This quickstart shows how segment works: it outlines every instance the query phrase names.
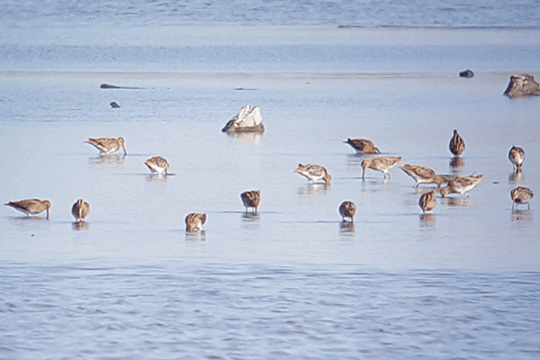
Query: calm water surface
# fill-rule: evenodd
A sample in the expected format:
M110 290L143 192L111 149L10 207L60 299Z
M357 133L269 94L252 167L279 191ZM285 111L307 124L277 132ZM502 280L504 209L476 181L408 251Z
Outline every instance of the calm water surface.
M35 197L52 200L51 219L27 218L7 207L0 208L0 359L246 359L250 358L375 359L392 357L422 359L535 359L539 357L540 307L540 247L536 197L528 209L513 211L509 191L519 185L540 189L538 98L512 100L502 96L511 74L526 71L539 78L538 5L534 2L490 4L443 3L415 8L399 0L374 4L335 2L277 4L253 2L249 7L202 2L79 2L66 6L52 2L5 3L0 13L2 30L0 66L0 197L3 202ZM431 215L422 217L417 198L429 187L413 188L413 181L396 167L385 182L380 173L369 171L361 181L361 158L343 141L349 138L370 138L385 155L401 155L406 163L430 166L439 173L487 175L468 196L440 200ZM260 106L266 130L262 136L229 137L219 131L246 103ZM300 163L323 164L334 178L330 187L308 185L305 179L291 172ZM84 140L104 136L124 136L128 154L101 157ZM461 167L453 168L447 143L456 127L467 143ZM245 217L239 193L260 188L262 195L259 217ZM209 218L202 234L185 235L183 218L192 211L205 212ZM171 177L151 177L143 161L157 154L169 159ZM527 153L522 176L516 177L506 156L512 145L522 146ZM343 227L336 209L343 200L353 200L358 207L355 225ZM79 197L92 205L85 226L76 226L69 211ZM140 87L136 90L101 90L101 83ZM473 79L459 79L457 72L469 68L476 72ZM122 108L111 109L109 102L116 101Z

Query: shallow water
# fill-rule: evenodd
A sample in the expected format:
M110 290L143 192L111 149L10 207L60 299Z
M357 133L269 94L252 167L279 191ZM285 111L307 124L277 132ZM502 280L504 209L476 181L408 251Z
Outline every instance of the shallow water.
M528 152L520 184L536 190L538 183L537 151L536 98L512 100L500 95L509 76L501 73L480 73L471 80L440 72L421 74L372 76L303 74L249 74L219 78L190 76L164 79L148 74L122 75L90 74L43 76L7 78L4 99L10 121L4 121L2 140L4 170L2 196L6 201L32 197L48 198L53 204L50 222L23 218L7 206L2 208L4 226L14 238L13 247L48 248L48 252L37 251L38 258L48 253L78 258L86 251L95 252L95 240L102 242L100 256L175 256L170 247L177 248L178 254L214 258L270 260L277 258L309 262L363 264L415 267L537 267L538 244L534 208L513 213L509 193L517 184L508 180L513 171L506 152L516 143ZM384 182L382 175L368 169L366 181L361 181L361 158L343 141L350 137L368 137L387 155L401 155L406 163L428 165L440 173L485 174L485 178L468 196L441 200L428 222L421 218L417 202L423 188L413 189L413 181L398 169L391 170L391 178ZM261 107L267 131L261 136L231 137L219 131L247 102ZM208 213L203 245L197 246L182 241L185 215L194 211ZM128 155L101 157L84 140L101 136L124 136ZM325 166L333 177L331 186L308 185L305 179L290 172L300 163L316 163ZM80 234L71 232L71 204L81 197L90 202L89 230ZM354 232L341 232L337 208L343 200L353 200L359 207ZM451 169L448 142L454 128L459 129L467 144L462 167ZM263 198L259 217L245 219L239 193L260 188ZM143 162L155 154L167 157L174 177L151 178ZM101 90L98 84L110 81L125 85L148 85L141 90ZM90 247L53 246L56 242L72 241L76 236L80 245L89 241ZM18 259L21 253L6 251L4 255ZM148 237L154 238L150 254L146 249ZM109 101L116 101L123 107L111 110ZM26 144L41 144L39 150Z
M390 354L401 358L536 359L539 352L539 226L536 217L537 202L513 212L509 191L519 185L540 189L538 98L508 99L502 95L511 74L525 70L538 77L536 57L539 45L536 30L475 30L279 28L223 28L219 39L190 27L187 42L203 41L192 49L162 36L166 31L143 35L141 28L127 28L116 53L113 38L91 37L92 31L61 32L54 28L42 30L55 36L36 39L8 31L2 46L5 51L0 63L0 165L1 201L38 197L52 201L51 219L27 218L7 207L0 208L0 322L0 359L78 358L311 358L386 358ZM361 178L361 157L342 141L348 138L370 138L385 155L401 155L406 163L430 166L439 173L487 175L468 196L439 199L433 214L423 216L417 203L426 186L414 189L412 180L396 167L385 182L381 173L368 170L365 182ZM260 106L266 130L262 136L227 136L219 130L247 103ZM323 164L333 177L331 186L308 185L305 179L291 172L300 163ZM102 136L124 136L128 153L102 157L84 140ZM456 127L467 143L462 167L452 169L448 141ZM245 217L240 192L259 188L263 196L258 217ZM151 177L143 161L157 154L169 159L171 176ZM208 215L202 234L186 235L183 217L194 210ZM513 144L527 151L522 178L516 178L506 155ZM84 226L75 226L69 209L79 197L89 202L92 210ZM353 200L358 208L354 226L342 227L337 209L342 200ZM456 73L474 64L475 78L462 80ZM101 90L102 83L142 88ZM87 34L82 48L75 43L80 34ZM111 100L120 103L119 110L109 107Z

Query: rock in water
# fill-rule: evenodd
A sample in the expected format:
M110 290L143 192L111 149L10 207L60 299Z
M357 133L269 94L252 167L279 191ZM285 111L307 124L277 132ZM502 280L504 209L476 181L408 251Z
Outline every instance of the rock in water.
M536 95L536 96L540 95L540 85L535 81L533 76L526 74L522 74L520 75L512 75L510 78L510 82L504 94L511 98L520 97L531 96Z
M261 115L260 110L257 106L245 105L237 115L226 124L222 131L230 134L242 132L256 132L260 133L264 132L264 128Z
M471 78L475 75L474 74L471 70L466 70L459 73L459 75L460 77L465 78Z

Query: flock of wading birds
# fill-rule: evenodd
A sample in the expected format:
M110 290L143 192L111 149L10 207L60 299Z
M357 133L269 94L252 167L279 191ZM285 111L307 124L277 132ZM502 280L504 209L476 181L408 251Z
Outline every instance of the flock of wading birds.
M422 194L419 200L419 205L423 213L433 210L436 205L436 195L437 191L443 198L453 193L465 194L476 186L485 175L478 175L461 176L445 174L437 174L430 168L418 165L410 165L406 164L400 167L404 172L415 180L415 187L421 184L437 184L438 188ZM379 156L363 160L361 164L363 170L362 177L363 181L366 169L371 169L383 172L385 180L389 176L388 171L395 166L403 162L401 157ZM49 219L50 200L26 199L5 204L25 213L30 216L46 211ZM293 171L307 178L309 182L315 183L322 180L326 185L330 185L331 176L323 166L317 165L300 165ZM123 137L116 138L108 138L88 139L87 143L91 144L99 150L101 155L108 155L121 149L127 154ZM381 153L370 140L362 139L349 139L344 142L353 147L357 153L365 155L373 155ZM513 209L520 204L526 204L530 210L529 200L535 195L529 188L518 186L510 192L513 203ZM251 207L253 214L257 214L257 210L261 200L260 191L246 191L240 195L247 214ZM145 163L152 173L168 175L169 163L162 157L158 156L148 159ZM448 147L454 156L453 163L459 163L459 156L465 151L465 143L455 129ZM202 226L206 221L206 214L190 213L185 219L187 233L202 230ZM72 213L77 223L83 222L90 211L90 205L80 198L72 207ZM514 146L510 149L508 156L517 174L521 172L525 154L522 148ZM354 222L356 207L352 201L345 201L340 205L338 210L343 222ZM443 184L447 185L441 188Z

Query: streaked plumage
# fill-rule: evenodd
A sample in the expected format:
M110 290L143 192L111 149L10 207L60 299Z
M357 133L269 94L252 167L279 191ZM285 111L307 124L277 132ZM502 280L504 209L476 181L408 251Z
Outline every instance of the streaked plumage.
M369 140L365 139L352 139L348 138L348 140L343 142L346 143L350 145L357 153L366 154L378 154L380 153L379 149L375 147L373 143Z
M13 207L15 209L24 213L30 217L45 211L47 212L47 220L49 217L49 211L51 207L51 203L47 200L31 199L25 199L25 200L10 202L6 203L5 205Z
M533 198L534 194L531 189L524 187L520 187L522 186L516 188L511 191L511 197L513 201L513 208L512 206L513 210L515 205L516 207L520 204L526 204L528 205L528 209L530 209L530 206L529 201Z
M240 195L243 203L246 209L246 213L248 212L249 208L253 208L254 209L253 214L257 214L258 207L260 203L261 198L260 194L260 190L256 190L258 191L248 191L244 192Z
M307 178L309 181L316 182L322 179L325 181L326 185L330 185L331 177L325 168L319 165L305 165L299 164L297 168L293 171Z
M72 213L75 218L76 222L84 221L87 215L89 214L90 210L89 204L81 199L80 199L73 205L72 209Z
M418 165L412 165L406 164L400 167L404 172L415 180L415 187L417 187L423 183L427 184L434 183L438 185L438 187L447 182L458 177L454 175L438 175L430 168Z
M429 192L422 194L419 200L419 205L423 212L424 213L427 211L431 211L436 205L436 195L435 191L429 191Z
M124 155L128 154L127 153L125 147L125 143L124 138L120 137L116 139L112 138L100 138L96 139L90 138L85 142L92 145L97 148L100 152L100 154L104 154L108 155L121 149L121 147L124 151Z
M160 175L164 172L167 176L167 170L169 169L169 165L167 161L167 160L160 156L156 156L149 159L145 162L145 165L150 169L152 173L155 172L159 174Z
M354 222L354 218L356 211L356 207L354 203L350 201L344 201L339 207L339 212L342 218L342 221L345 222L345 218L349 218L350 222Z
M371 159L366 159L362 161L361 165L363 169L362 178L364 181L365 172L367 168L382 172L384 173L384 179L389 175L387 171L398 164L403 162L402 156L394 157L379 156Z
M186 226L186 231L189 232L193 232L198 230L202 230L202 226L206 221L206 214L195 213L191 213L186 216L185 220Z
M462 154L464 152L465 148L465 144L463 140L456 130L454 128L453 136L451 140L450 139L449 148L450 150L453 155L458 156Z
M459 177L449 182L447 186L443 187L440 191L442 197L445 197L453 193L458 193L462 195L466 193L475 187L485 175L471 175L469 176Z
M515 167L516 171L520 170L522 166L522 164L525 158L525 154L524 150L520 147L513 146L510 150L508 155L509 159L511 162Z

